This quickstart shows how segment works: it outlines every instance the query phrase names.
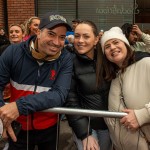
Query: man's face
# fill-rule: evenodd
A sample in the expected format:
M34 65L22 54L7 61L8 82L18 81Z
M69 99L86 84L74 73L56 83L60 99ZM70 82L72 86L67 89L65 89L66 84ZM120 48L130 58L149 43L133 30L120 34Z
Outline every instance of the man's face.
M72 26L73 32L78 24L78 22L72 22Z
M5 33L6 32L2 29L0 29L0 35L4 35Z
M58 27L51 29L46 29L46 28L38 32L37 36L38 40L38 48L39 52L49 56L54 56L63 49L65 41L65 40L67 29L65 26L58 26Z
M128 39L130 44L133 45L138 41L138 37L136 33L136 32L131 31L129 35L129 39Z

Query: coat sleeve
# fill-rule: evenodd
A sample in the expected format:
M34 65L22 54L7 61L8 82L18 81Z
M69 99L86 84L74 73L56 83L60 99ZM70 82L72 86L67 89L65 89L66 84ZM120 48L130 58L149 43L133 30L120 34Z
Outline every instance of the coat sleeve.
M144 106L146 107L146 108L149 114L150 117L150 102Z
M6 84L10 82L10 69L12 65L11 61L12 63L13 54L13 50L14 48L12 44L10 47L9 45L1 56L0 59L0 106L2 106L6 103L3 101L3 91Z
M88 134L88 117L75 115L67 115L67 117L69 124L72 128L78 138L82 140L86 138L89 134L90 136L92 131L91 127ZM80 109L82 108L80 102L80 100L77 95L77 81L75 77L74 72L72 76L71 87L66 101L65 106L71 108L76 108Z
M150 52L150 35L148 34L142 33L142 34L141 38L143 42L138 42L140 46L141 43L142 46L140 47L146 47L144 48L146 52Z
M150 123L150 102L147 104L146 104L144 108L136 110L134 110L136 117L140 126L141 126L147 123Z
M145 103L144 103L142 108L140 109L138 109L134 110L136 117L140 126L144 125L145 124L150 123L150 101L148 97L148 95ZM144 87L143 85L143 89L146 89L144 90L148 92L146 93L149 93L150 83L150 59L147 58L142 65L142 71L144 71L146 76L144 76L144 80L143 78L142 82L146 82L146 85L148 85Z
M66 53L63 59L63 61L61 61L61 68L54 84L50 90L33 95L29 95L24 97L22 97L16 101L19 112L22 115L27 115L37 111L41 111L46 109L56 107L62 107L66 99L70 88L72 72L73 63L72 60L72 56L70 52Z

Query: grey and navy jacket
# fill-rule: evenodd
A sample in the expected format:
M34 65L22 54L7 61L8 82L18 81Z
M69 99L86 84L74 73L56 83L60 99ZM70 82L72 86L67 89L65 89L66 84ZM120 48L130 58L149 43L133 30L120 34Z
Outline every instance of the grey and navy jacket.
M57 120L57 114L52 113L38 112L42 110L54 107L59 107L63 105L67 96L70 86L72 70L72 54L65 49L63 49L61 54L57 60L51 61L47 61L40 65L32 56L30 51L29 44L36 37L32 37L25 42L18 44L14 44L8 47L1 57L0 60L0 105L2 106L4 103L2 99L2 92L6 84L10 81L11 87L11 95L10 102L16 101L17 106L20 114L20 116L17 120L21 123L24 130L41 129L45 129L56 124Z

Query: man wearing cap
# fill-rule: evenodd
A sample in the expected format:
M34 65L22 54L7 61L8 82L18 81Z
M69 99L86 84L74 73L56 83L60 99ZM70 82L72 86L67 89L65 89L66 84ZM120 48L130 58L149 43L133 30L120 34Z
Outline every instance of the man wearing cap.
M57 114L53 113L39 112L45 109L56 107L61 107L64 103L67 96L70 85L71 80L72 64L72 56L64 47L66 32L71 30L71 28L68 24L65 18L57 13L48 12L41 19L37 36L33 36L26 41L21 43L17 45L12 45L8 47L1 57L0 64L0 119L2 120L4 128L3 137L6 138L6 129L11 139L9 137L9 150L25 150L27 149L34 150L35 145L37 145L39 150L56 150L56 134L57 130L56 126L57 122ZM11 83L11 94L10 103L5 105L1 95L5 85L9 82ZM22 126L21 130L16 139L16 137L11 127L12 120L17 120Z
M74 32L75 28L78 24L80 21L79 19L75 19L73 20L72 21L72 31L68 31L66 34L66 38L65 42L66 46L68 44L73 44L73 42L70 43L70 41L74 41ZM68 40L69 39L71 40Z

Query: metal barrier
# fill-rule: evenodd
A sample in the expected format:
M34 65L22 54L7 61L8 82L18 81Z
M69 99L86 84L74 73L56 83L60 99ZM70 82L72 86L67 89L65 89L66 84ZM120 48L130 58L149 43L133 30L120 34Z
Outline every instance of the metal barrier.
M88 116L89 119L88 126L87 130L89 134L90 122L90 117L101 117L116 118L121 118L127 115L127 113L121 112L116 112L106 111L94 110L84 109L70 108L60 107L56 107L54 108L47 109L41 112L49 112L58 113L58 117L57 132L57 137L56 142L57 140L56 146L56 150L59 150L59 142L60 126L60 119L59 114L77 115L84 116ZM28 150L28 146L27 145L27 150ZM27 141L28 143L28 139L27 137Z
M94 110L84 109L68 108L62 107L64 108L60 107L55 107L57 108L52 108L44 110L43 112L52 112L60 114L65 114L80 115L85 116L100 117L104 117L115 118L119 118L123 117L127 115L127 113L121 112L116 112L104 111Z
M101 117L116 118L121 118L127 115L127 113L121 112L115 112L105 111L95 110L83 109L71 108L59 107L55 107L57 108L53 108L47 109L41 112L49 112L58 113L58 117L57 132L57 137L56 150L59 150L59 142L60 126L60 121L59 114L77 115L84 116L88 116L89 118L87 132L88 130L88 134L89 134L90 124L90 117ZM88 141L87 142L88 144Z

